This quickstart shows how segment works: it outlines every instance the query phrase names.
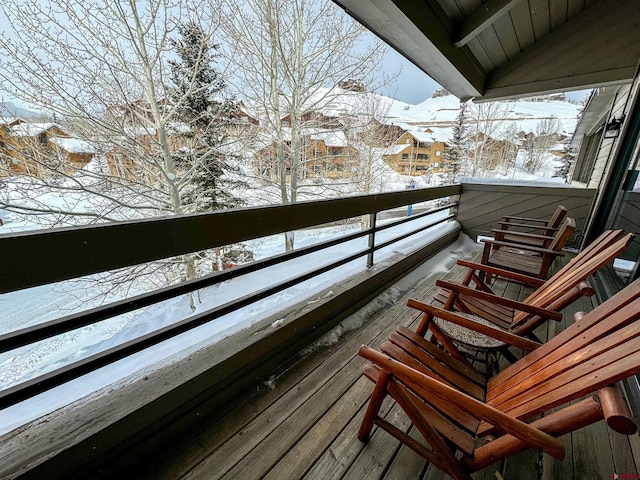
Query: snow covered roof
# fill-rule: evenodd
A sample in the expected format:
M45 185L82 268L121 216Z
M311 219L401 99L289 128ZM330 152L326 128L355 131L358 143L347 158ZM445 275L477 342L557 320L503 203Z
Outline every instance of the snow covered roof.
M50 122L40 123L31 123L25 122L19 124L12 127L11 130L13 136L22 137L33 137L41 134L45 132L54 127L62 131L65 131L58 124Z
M349 145L349 143L343 131L318 131L315 133L311 134L310 138L317 140L322 140L328 146L334 146L345 147Z
M0 125L7 126L9 126L14 123L19 123L23 122L23 120L19 118L15 117L0 117Z
M431 133L427 132L435 141L445 142L445 143L450 141L452 133L452 129L445 127L428 127L429 130L431 130Z
M125 126L124 131L125 134L130 137L145 136L155 136L156 132L154 128L149 127L149 128L141 126Z
M171 134L173 133L180 134L188 134L192 132L192 128L189 124L182 122L173 122L168 124L167 125L167 132Z
M426 132L422 131L410 131L406 133L408 133L421 142L432 142L437 140L433 134L431 133Z
M396 155L407 149L409 145L407 144L393 144L388 147L383 151L383 155Z
M56 137L51 139L50 141L60 148L68 152L73 153L97 153L96 147L89 142L80 139L74 138L68 138Z

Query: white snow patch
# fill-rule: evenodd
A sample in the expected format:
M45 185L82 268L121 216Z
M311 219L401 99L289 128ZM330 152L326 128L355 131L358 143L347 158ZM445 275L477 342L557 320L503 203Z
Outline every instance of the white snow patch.
M271 327L275 329L280 327L285 323L285 319L280 319L271 323Z
M470 237L461 233L456 241L401 279L395 284L355 313L347 318L318 340L304 350L301 354L306 355L318 349L334 345L348 332L360 328L371 318L381 311L395 305L400 298L426 278L436 272L446 272L450 270L458 259L466 253L482 250L482 246L473 241Z

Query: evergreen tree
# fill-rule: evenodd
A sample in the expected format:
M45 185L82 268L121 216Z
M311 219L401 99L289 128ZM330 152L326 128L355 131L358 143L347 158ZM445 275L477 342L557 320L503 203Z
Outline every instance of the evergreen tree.
M237 172L237 168L231 167L230 162L237 158L228 148L227 132L233 121L233 114L238 108L237 102L222 97L227 84L220 73L214 69L213 65L218 47L212 44L200 25L190 22L177 27L182 38L171 42L180 60L170 61L172 86L171 100L176 100L174 108L175 127L184 136L187 131L191 141L175 153L177 169L194 170L192 187L183 200L185 205L193 205L196 211L210 211L236 207L242 204L242 200L231 193L229 189L241 187L243 182L229 180L228 174Z
M575 165L576 153L576 149L571 147L569 144L565 144L564 150L564 154L561 165L557 168L554 173L554 177L559 177L564 179L566 184L569 182L570 175L572 174L574 163Z
M467 130L466 103L460 104L460 110L452 130L452 135L451 140L445 149L444 156L445 166L444 164L445 171L444 184L450 184L455 183L460 174L467 150L468 135Z

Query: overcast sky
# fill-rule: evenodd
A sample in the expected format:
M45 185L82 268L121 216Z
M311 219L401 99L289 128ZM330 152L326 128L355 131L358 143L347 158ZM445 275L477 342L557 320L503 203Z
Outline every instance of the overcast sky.
M388 54L383 62L381 70L385 71L392 75L395 72L402 71L394 82L380 92L385 95L410 104L418 104L430 97L441 86L430 77L419 69L397 52L390 48Z

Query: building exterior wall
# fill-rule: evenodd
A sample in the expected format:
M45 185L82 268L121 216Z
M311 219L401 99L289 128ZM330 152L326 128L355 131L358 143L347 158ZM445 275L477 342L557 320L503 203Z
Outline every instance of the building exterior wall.
M395 145L406 145L406 148L399 152L391 155L386 155L382 158L397 172L404 175L420 176L429 173L441 173L445 170L443 166L445 145L444 142L437 141L429 142L421 142L409 132L405 132L395 143Z

